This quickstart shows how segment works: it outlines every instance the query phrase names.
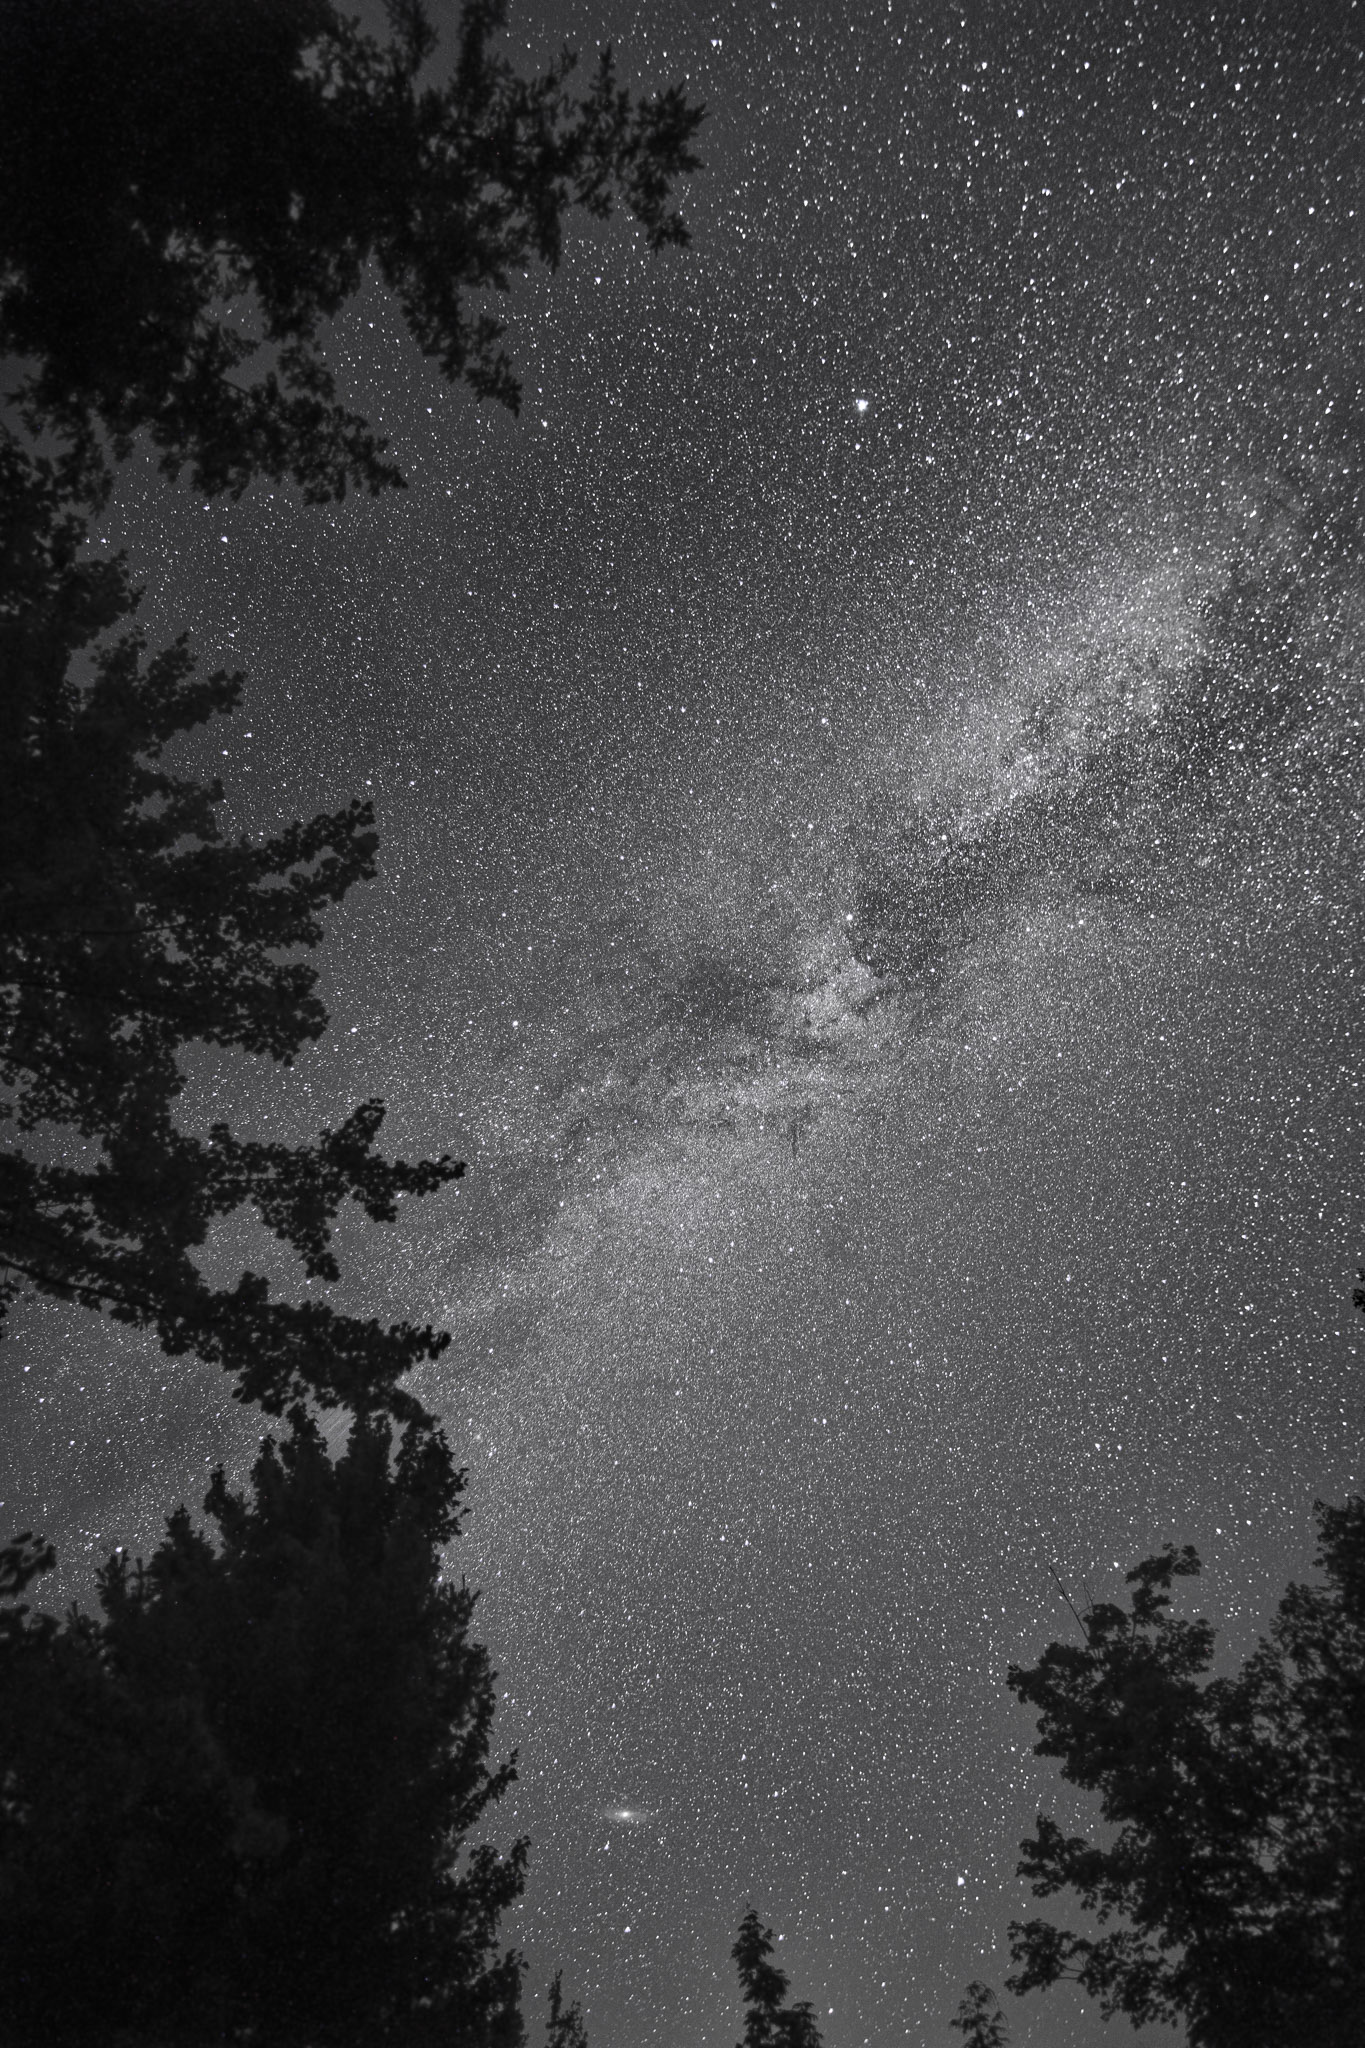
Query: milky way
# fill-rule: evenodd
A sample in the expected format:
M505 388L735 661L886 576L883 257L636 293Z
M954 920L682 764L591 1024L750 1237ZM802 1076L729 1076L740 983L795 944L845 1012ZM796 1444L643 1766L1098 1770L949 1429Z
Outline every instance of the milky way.
M731 2040L739 2023L728 1946L753 1898L832 2048L940 2041L967 1979L1005 1975L1004 1925L1028 1903L1012 1866L1039 1805L1082 1819L1036 1760L1003 1672L1070 1624L1052 1574L1099 1597L1168 1537L1201 1549L1206 1603L1242 1649L1312 1547L1312 1502L1360 1484L1359 1339L1348 1300L1365 1239L1360 1209L1361 657L1362 34L1349 9L1111 8L795 7L543 9L524 34L537 52L607 34L639 77L687 77L711 108L687 254L651 262L624 227L579 235L558 278L517 283L511 340L527 389L519 420L477 409L418 362L377 289L338 326L335 355L412 478L403 498L318 512L264 492L210 510L133 469L109 529L149 583L145 620L251 672L246 712L213 740L236 819L251 826L368 788L384 832L384 877L335 920L324 967L334 1033L287 1078L206 1062L186 1106L304 1135L361 1095L386 1094L394 1146L459 1149L471 1168L461 1188L343 1241L354 1300L447 1322L457 1341L420 1382L471 1470L463 1568L501 1675L500 1739L522 1762L498 1826L533 1837L533 1879L516 1930L540 1983L561 1964L598 2048ZM85 1566L113 1539L151 1541L159 1514L251 1432L203 1374L50 1309L29 1310L4 1365L16 1393L4 1498ZM1060 1993L1010 2014L1018 2041L1095 2040L1099 2018Z

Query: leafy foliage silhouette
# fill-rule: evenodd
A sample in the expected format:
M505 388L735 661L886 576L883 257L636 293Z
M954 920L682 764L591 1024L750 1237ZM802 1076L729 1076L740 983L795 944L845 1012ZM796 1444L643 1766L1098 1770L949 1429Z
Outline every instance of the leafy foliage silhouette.
M566 216L576 209L604 218L623 203L656 250L687 239L670 194L678 178L700 166L690 145L703 115L677 87L641 100L619 86L609 50L581 96L570 89L576 60L567 52L544 73L524 78L495 46L506 15L501 0L465 0L452 69L441 85L425 81L437 38L421 0L389 0L390 41L380 44L324 0L7 0L0 32L0 347L32 364L22 395L29 420L89 447L100 424L121 459L146 430L171 476L187 466L199 491L240 493L254 477L293 478L311 502L340 498L350 485L376 492L404 481L364 418L340 405L319 336L376 267L422 351L450 378L516 409L520 393L491 304L531 262L559 263ZM251 382L247 366L264 345L271 365Z
M1007 2048L1008 2031L995 1994L988 1986L978 1980L968 1986L955 2018L948 2024L963 2035L964 2048Z
M1184 2022L1193 2048L1278 2048L1291 2041L1336 2048L1358 2041L1365 1993L1365 1500L1353 1496L1342 1508L1318 1504L1322 1585L1288 1587L1270 1632L1233 1678L1209 1678L1215 1633L1206 1621L1172 1617L1172 1583L1200 1571L1195 1551L1170 1547L1130 1571L1131 1604L1093 1606L1084 1617L1083 1644L1051 1643L1035 1667L1010 1669L1008 1684L1039 1716L1038 1755L1060 1758L1064 1779L1099 1795L1109 1846L1067 1836L1042 1815L1019 1868L1040 1898L1066 1893L1110 1931L1084 1936L1040 1918L1011 1926L1013 1990L1020 1993L1071 1978L1098 2000L1105 2017Z
M790 1979L769 1960L774 1948L772 1928L764 1929L755 1908L750 1905L742 1921L731 1955L737 1966L745 2007L745 2032L741 2048L820 2048L821 2037L815 2024L813 2007L808 2001L788 2008L784 2003Z

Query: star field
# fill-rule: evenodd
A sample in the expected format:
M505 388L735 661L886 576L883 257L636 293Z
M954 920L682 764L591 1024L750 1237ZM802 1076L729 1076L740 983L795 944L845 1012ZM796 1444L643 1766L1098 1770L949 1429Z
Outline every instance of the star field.
M1099 1598L1168 1537L1202 1552L1201 1601L1240 1655L1313 1548L1312 1503L1360 1486L1360 1339L1349 1292L1361 1256L1362 654L1361 472L1365 37L1356 7L1082 6L573 5L517 20L530 51L612 39L627 76L686 80L709 105L687 252L652 261L622 223L578 232L559 276L516 281L509 339L526 391L516 420L444 388L376 287L338 322L332 350L351 400L389 433L409 491L320 511L263 490L211 508L132 466L106 528L148 584L143 623L251 674L244 713L209 741L235 823L251 829L368 790L382 829L382 876L335 917L321 958L333 1032L287 1075L205 1058L185 1107L302 1138L367 1094L386 1096L392 1150L457 1150L469 1177L387 1230L342 1229L346 1300L450 1326L456 1342L419 1380L470 1472L463 1569L501 1677L498 1744L521 1755L498 1835L531 1834L532 1880L514 1929L540 1985L561 1965L596 2048L701 2048L738 2028L729 1944L752 1898L831 2048L941 2042L966 1981L1006 1974L1005 1924L1028 1904L1013 1862L1040 1806L1082 1826L1086 1810L1038 1761L1003 1674L1071 1625L1053 1575ZM58 1537L72 1592L113 1542L150 1543L163 1513L256 1435L203 1369L151 1355L130 1334L29 1305L7 1350L6 1510ZM1051 2048L1097 2039L1099 2016L1060 1992L1008 2010L1015 2041Z

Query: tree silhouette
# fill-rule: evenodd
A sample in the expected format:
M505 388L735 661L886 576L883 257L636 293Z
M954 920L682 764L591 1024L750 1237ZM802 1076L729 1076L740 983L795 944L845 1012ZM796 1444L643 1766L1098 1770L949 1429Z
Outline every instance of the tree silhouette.
M222 1123L201 1139L177 1128L181 1049L196 1042L267 1055L285 1064L327 1025L311 968L296 956L322 938L319 911L375 872L372 815L366 803L291 825L262 843L222 837L215 814L222 786L172 774L162 759L171 741L236 705L243 679L222 672L200 679L184 640L144 661L145 643L125 626L138 604L122 560L81 560L90 479L0 439L0 1063L10 1144L0 1149L0 1315L24 1284L153 1329L168 1351L192 1350L234 1373L237 1393L277 1413L307 1390L328 1401L407 1403L395 1382L447 1341L433 1330L355 1320L320 1300L272 1301L265 1280L245 1271L232 1287L211 1287L193 1258L215 1220L249 1204L312 1278L336 1279L330 1225L348 1198L377 1220L392 1220L400 1196L428 1194L464 1171L449 1158L388 1165L374 1155L383 1105L367 1101L312 1147L242 1142ZM54 1157L53 1130L69 1135Z
M562 1973L557 1972L549 1987L549 2008L546 2032L546 2048L588 2048L588 2039L579 2006L576 2002L565 2006L562 1996Z
M807 2001L790 2008L783 2005L790 1979L768 1960L774 1949L772 1930L763 1928L755 1909L750 1905L741 1923L738 1938L730 1954L736 1963L745 2005L745 2033L741 2048L820 2048L821 2037L815 2024L813 2007Z
M1007 2048L1008 2031L995 1994L988 1986L978 1980L969 1985L955 2017L949 2024L963 2035L964 2048Z
M247 1498L216 1474L206 1502L213 1538L179 1509L146 1567L116 1553L100 1576L99 1616L34 1614L23 1595L54 1554L30 1534L0 1550L0 2033L7 2047L191 2048L231 2040L291 2048L394 2042L519 2048L521 1959L497 1950L498 1919L524 1885L525 1843L503 1856L470 1838L515 1771L487 1767L494 1696L486 1652L468 1639L474 1596L440 1581L440 1553L457 1529L461 1483L441 1433L399 1381L448 1342L442 1332L346 1317L324 1299L276 1300L258 1274L211 1286L197 1259L216 1221L250 1207L315 1282L338 1279L331 1228L348 1199L381 1222L464 1171L449 1158L387 1164L374 1154L383 1105L368 1100L311 1147L244 1141L223 1123L198 1138L176 1124L183 1050L200 1043L289 1061L327 1025L307 962L324 910L376 871L372 813L364 802L252 841L222 835L219 784L170 772L167 748L238 701L241 676L199 676L184 640L148 658L124 562L85 556L86 519L108 488L104 441L121 460L146 432L166 473L238 495L254 477L293 478L314 502L403 481L366 422L337 402L323 331L375 267L442 374L515 408L518 391L491 302L531 260L557 264L567 213L628 207L656 250L686 237L670 199L701 117L678 90L642 102L618 87L609 52L576 98L570 57L528 80L496 52L499 0L466 0L447 82L426 83L436 40L420 0L389 0L390 42L380 45L323 0L6 0L0 22L0 346L26 363L19 418L62 451L44 458L0 430L0 1123L0 1318L25 1286L106 1312L229 1369L238 1395L288 1422L261 1450ZM585 2048L582 2018L554 1980L549 2048ZM306 1400L352 1410L347 1450L329 1458Z
M645 101L618 87L609 51L585 92L574 96L569 53L537 77L523 78L494 46L506 14L500 0L465 0L452 70L441 85L426 81L437 40L421 0L388 0L391 41L380 44L324 0L6 0L0 33L0 348L32 363L23 398L30 421L87 443L98 421L121 459L145 430L172 476L187 464L200 491L240 493L254 476L295 479L312 502L341 497L350 483L374 492L403 480L365 420L338 403L319 335L376 266L421 350L480 395L517 407L519 391L490 301L533 261L558 264L566 216L576 207L603 218L622 202L655 250L687 239L670 197L677 178L699 166L690 146L702 116L677 87ZM251 383L246 366L264 344L271 365Z
M1340 1508L1318 1505L1322 1585L1288 1587L1269 1634L1233 1678L1208 1678L1215 1634L1206 1621L1171 1617L1171 1584L1200 1570L1194 1550L1169 1548L1130 1571L1131 1605L1095 1605L1083 1616L1084 1643L1050 1645L1034 1668L1009 1670L1010 1687L1040 1714L1037 1754L1060 1758L1065 1779L1099 1795L1109 1846L1069 1837L1044 1815L1019 1867L1039 1898L1068 1893L1109 1931L1083 1936L1041 1919L1012 1926L1013 1990L1023 1992L1070 1978L1099 2001L1104 2015L1185 2023L1193 2048L1281 2048L1290 2041L1335 2048L1358 2042L1365 1997L1365 1501L1356 1496Z
M436 41L420 0L390 0L391 42L381 46L323 0L14 0L0 12L0 343L30 360L24 416L70 443L61 461L37 460L8 432L0 438L0 1078L11 1144L0 1153L0 1316L25 1284L153 1329L164 1347L224 1364L241 1395L277 1413L299 1396L413 1412L400 1377L447 1342L432 1329L341 1316L325 1300L277 1301L256 1273L211 1288L195 1257L217 1219L246 1206L299 1258L308 1279L337 1279L330 1227L348 1198L377 1221L464 1171L449 1158L388 1165L374 1155L383 1105L367 1101L312 1147L242 1143L225 1124L196 1139L175 1125L182 1048L199 1041L288 1061L326 1027L312 969L296 956L320 940L319 912L376 871L372 811L361 802L253 844L223 840L214 817L220 786L169 774L161 758L171 741L236 704L243 678L221 672L199 679L184 639L145 661L124 563L81 559L86 518L107 486L95 429L102 422L120 456L146 428L172 474L188 462L201 489L241 491L253 475L294 476L313 499L400 481L366 425L336 405L318 334L376 261L424 349L482 394L517 402L496 319L468 305L471 290L506 291L513 269L558 260L566 212L629 206L656 248L685 237L669 198L701 116L676 90L646 104L616 87L609 54L584 97L570 95L571 59L527 81L493 47L504 13L495 0L468 0L446 84L423 82ZM225 302L252 306L275 365L250 387L235 376L254 349L232 323Z
M440 1431L411 1420L394 1442L384 1419L357 1419L343 1454L330 1458L316 1424L297 1406L279 1443L266 1438L245 1496L215 1473L206 1501L212 1539L180 1508L145 1566L117 1552L100 1575L100 1618L72 1614L64 1625L17 1614L25 1573L49 1560L10 1547L0 1615L0 1966L7 2044L203 2043L248 2038L283 2048L467 2042L486 2048L520 2044L520 1958L497 1950L498 1918L523 1890L526 1843L503 1855L471 1839L516 1770L487 1764L495 1695L486 1650L469 1639L474 1595L440 1577L440 1550L459 1529L461 1482ZM576 2008L563 2009L555 1982L551 2048L583 2048Z

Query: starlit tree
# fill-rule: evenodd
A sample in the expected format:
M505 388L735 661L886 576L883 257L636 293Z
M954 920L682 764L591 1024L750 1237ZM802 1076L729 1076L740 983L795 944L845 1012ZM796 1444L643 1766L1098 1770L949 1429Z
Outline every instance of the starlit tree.
M24 1288L106 1312L229 1371L237 1394L276 1413L297 1397L404 1408L401 1376L448 1341L441 1332L347 1316L322 1299L273 1300L265 1280L248 1269L229 1285L210 1285L196 1257L217 1220L245 1208L298 1258L305 1278L336 1280L331 1226L348 1200L378 1222L392 1220L400 1197L429 1195L464 1172L451 1158L388 1165L374 1153L383 1105L368 1100L311 1147L243 1141L223 1122L194 1137L176 1123L185 1048L200 1043L290 1062L328 1023L305 954L322 939L321 912L376 872L371 808L361 801L257 840L224 836L217 818L221 784L172 771L164 756L177 739L237 704L243 678L222 672L201 678L183 640L150 657L132 625L137 603L122 558L89 560L82 552L91 481L0 436L0 1090L0 1315Z
M821 2037L815 2023L813 2006L807 2001L791 2007L784 2005L790 1979L769 1960L774 1951L773 1931L763 1927L755 1908L750 1905L742 1921L731 1955L737 1966L745 2009L745 2032L741 2048L820 2048Z
M996 1996L990 1988L978 1980L969 1985L950 2026L962 2034L965 2048L1007 2048L1008 2030Z
M1172 1615L1172 1586L1199 1573L1197 1553L1169 1546L1128 1573L1131 1603L1093 1605L1083 1617L1083 1642L1051 1644L1033 1668L1010 1668L1009 1686L1039 1714L1038 1755L1060 1759L1063 1778L1098 1797L1105 1838L1069 1837L1044 1814L1019 1867L1039 1898L1062 1895L1098 1921L1094 1934L1039 1918L1011 1926L1014 1992L1024 1993L1066 1980L1078 1982L1108 2016L1185 2025L1192 2048L1282 2048L1291 2041L1335 2048L1358 2042L1365 2001L1365 1498L1318 1508L1320 1584L1289 1586L1268 1635L1234 1676L1211 1677L1214 1631L1206 1621Z
M8 0L0 16L0 348L28 364L21 397L30 422L88 445L99 428L121 458L145 432L172 476L186 466L201 493L241 492L254 477L292 478L313 502L400 485L402 476L366 420L338 401L324 330L373 272L394 296L412 338L447 378L515 408L520 397L497 304L531 263L558 265L569 215L605 216L624 205L655 250L687 239L671 195L679 178L699 166L692 145L702 114L677 87L639 98L618 84L610 50L580 92L571 54L526 77L497 45L507 12L499 0L465 0L444 76L434 63L439 41L421 0L388 0L390 38L378 41L326 0Z
M470 1637L475 1595L442 1572L441 1555L459 1532L462 1483L440 1430L412 1419L396 1435L385 1418L356 1419L340 1457L330 1456L316 1424L297 1406L259 1454L246 1494L213 1475L202 1528L180 1507L145 1565L117 1551L100 1574L98 1616L71 1615L63 1625L21 1612L25 1584L52 1556L13 1545L0 1563L0 1964L6 2048L104 2048L256 2040L287 2047L366 2048L377 2040L520 2048L520 1957L498 1947L499 1919L524 1889L526 1843L501 1853L480 1837L491 1807L515 1777L515 1759L489 1767L494 1683L486 1650ZM550 2048L582 2048L581 2026L555 1990Z

